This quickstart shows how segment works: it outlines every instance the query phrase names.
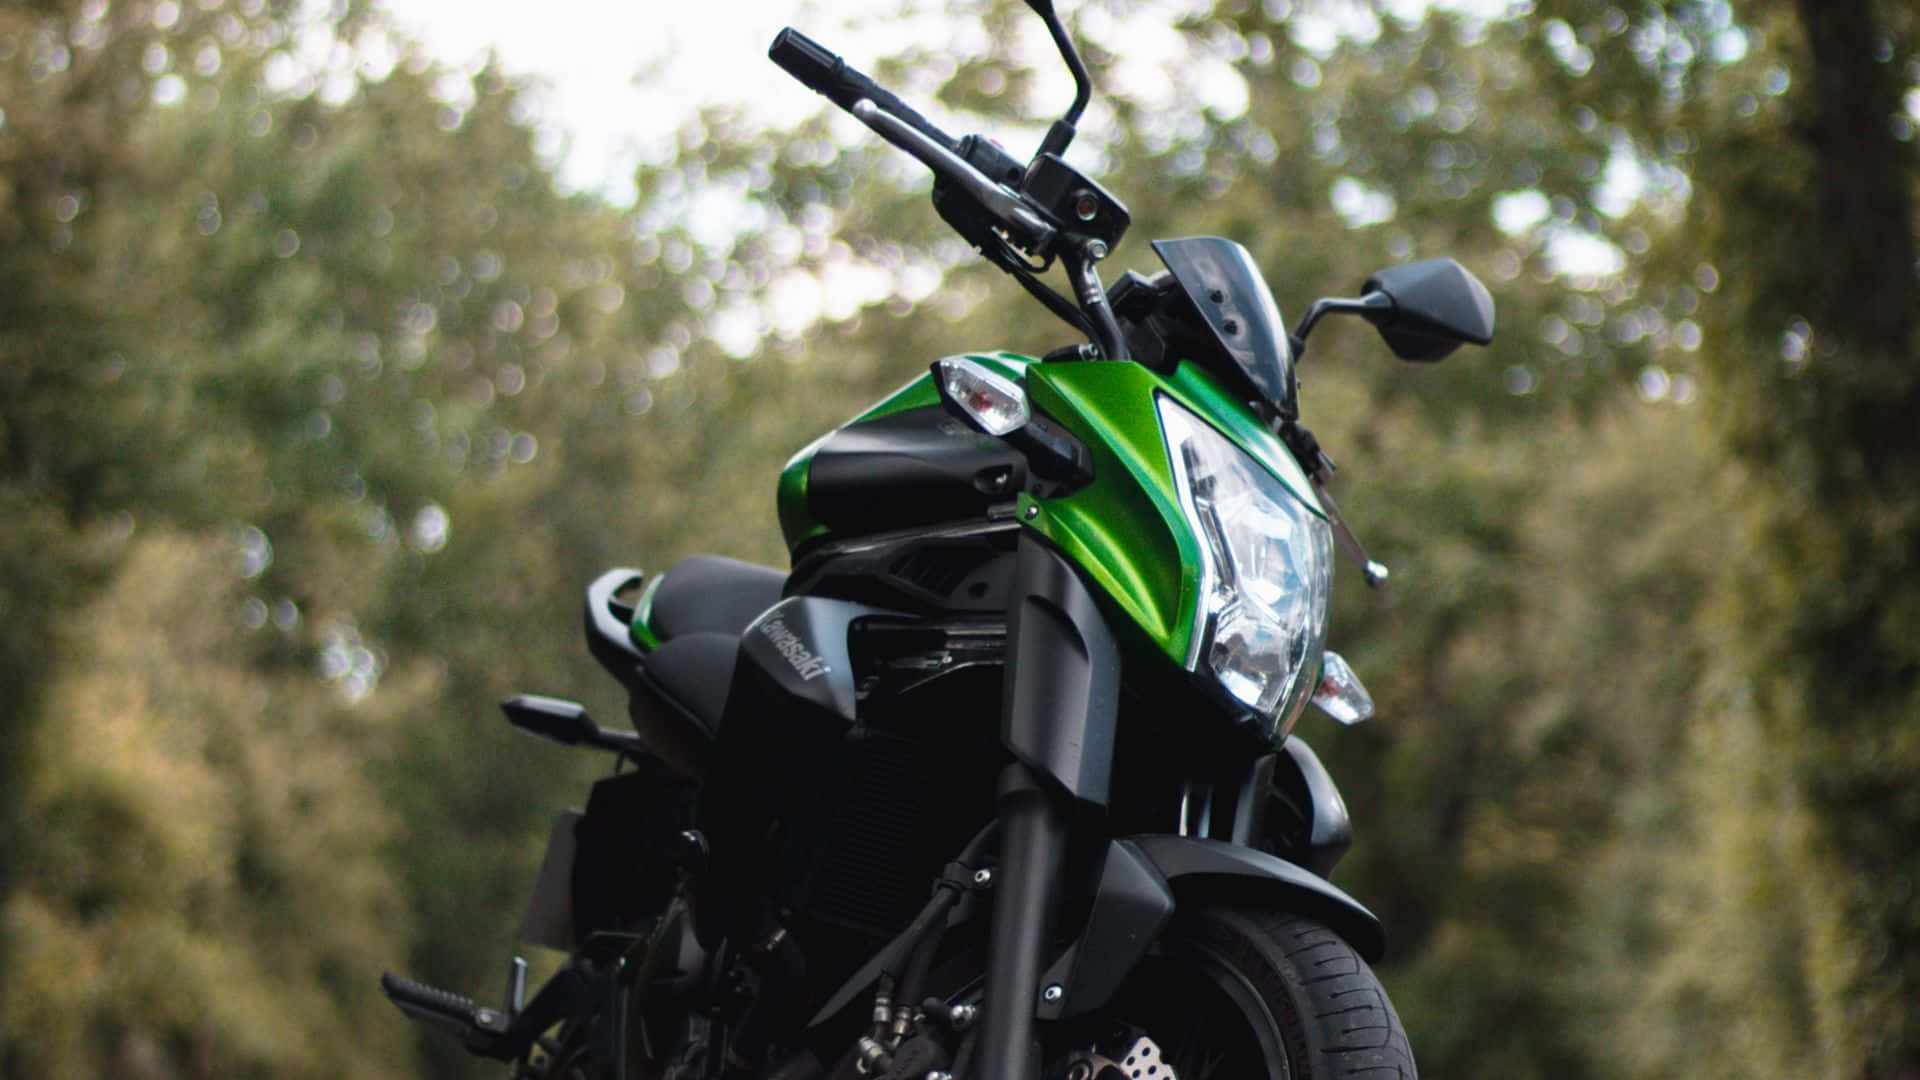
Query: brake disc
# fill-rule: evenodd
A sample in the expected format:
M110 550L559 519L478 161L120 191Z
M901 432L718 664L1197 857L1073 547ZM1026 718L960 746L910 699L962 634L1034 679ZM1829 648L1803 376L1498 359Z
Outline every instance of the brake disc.
M1121 1050L1110 1056L1098 1048L1075 1055L1068 1072L1069 1080L1178 1080L1176 1072L1166 1063L1158 1046L1150 1037L1140 1034Z

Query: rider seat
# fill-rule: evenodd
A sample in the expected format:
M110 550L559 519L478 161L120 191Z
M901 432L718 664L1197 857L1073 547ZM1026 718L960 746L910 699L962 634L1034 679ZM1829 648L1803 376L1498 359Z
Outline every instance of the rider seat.
M697 555L673 563L662 575L653 597L649 623L661 643L642 657L639 667L656 694L637 687L630 697L630 712L636 731L652 751L687 776L701 776L725 708L741 634L762 613L780 600L787 575L779 570L720 556Z

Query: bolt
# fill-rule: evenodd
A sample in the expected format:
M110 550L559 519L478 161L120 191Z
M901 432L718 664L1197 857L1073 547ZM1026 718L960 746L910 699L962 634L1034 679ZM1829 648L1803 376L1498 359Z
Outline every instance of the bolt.
M991 869L983 868L975 871L972 877L973 883L977 886L984 886L990 883L992 879L992 873Z
M1034 520L1039 514L1039 507L1036 505L1029 505L1026 509L1024 516L1027 520Z
M1222 326L1226 333L1230 335L1238 334L1239 330L1239 323L1233 319L1228 319L1223 322Z
M1089 258L1095 261L1099 261L1108 255L1110 249L1106 243L1097 239L1088 241L1086 248L1086 252Z
M1099 205L1098 199L1089 191L1077 192L1075 207L1075 214L1082 222L1090 222L1098 215Z
M1225 292L1219 289L1214 289L1209 291L1208 296L1211 301L1215 303L1223 303L1225 300Z
M1053 984L1046 987L1043 992L1042 997L1046 1002L1053 1003L1060 1001L1064 994L1063 987L1059 984Z

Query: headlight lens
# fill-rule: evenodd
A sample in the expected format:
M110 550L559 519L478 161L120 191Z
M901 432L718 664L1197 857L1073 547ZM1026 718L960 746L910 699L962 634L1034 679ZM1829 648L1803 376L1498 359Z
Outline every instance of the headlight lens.
M1322 660L1332 565L1331 527L1253 458L1190 411L1163 395L1156 404L1183 509L1201 545L1203 570L1189 669L1211 671L1223 689L1260 719L1265 737L1276 739L1288 732L1312 693Z

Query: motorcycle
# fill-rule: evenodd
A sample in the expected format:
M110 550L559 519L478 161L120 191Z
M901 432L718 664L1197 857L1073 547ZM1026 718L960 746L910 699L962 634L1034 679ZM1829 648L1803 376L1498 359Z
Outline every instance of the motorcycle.
M1357 298L1320 299L1291 332L1249 252L1226 238L1156 241L1162 271L1103 280L1096 269L1131 224L1124 204L1062 158L1090 96L1089 76L1050 0L1031 0L1075 77L1076 99L1024 165L983 135L952 138L837 56L790 28L772 42L772 60L934 171L936 212L1085 340L1036 358L1004 351L955 355L796 455L779 477L778 505L791 571L696 555L655 574L616 568L586 588L585 632L594 657L630 690L632 732L602 728L575 703L523 694L503 706L522 731L615 754L616 771L556 822L520 935L568 957L531 1001L518 957L500 1009L389 974L382 984L395 1004L525 1077L1080 1080L1415 1075L1405 1031L1373 972L1385 942L1377 917L1327 879L1352 836L1338 788L1293 726L1309 702L1350 724L1373 711L1363 684L1324 640L1335 545L1382 581L1326 490L1332 465L1300 418L1295 370L1314 324L1331 313L1364 317L1402 359L1430 362L1494 332L1487 289L1450 258L1396 265L1369 277ZM1073 287L1064 297L1040 277L1057 263Z

